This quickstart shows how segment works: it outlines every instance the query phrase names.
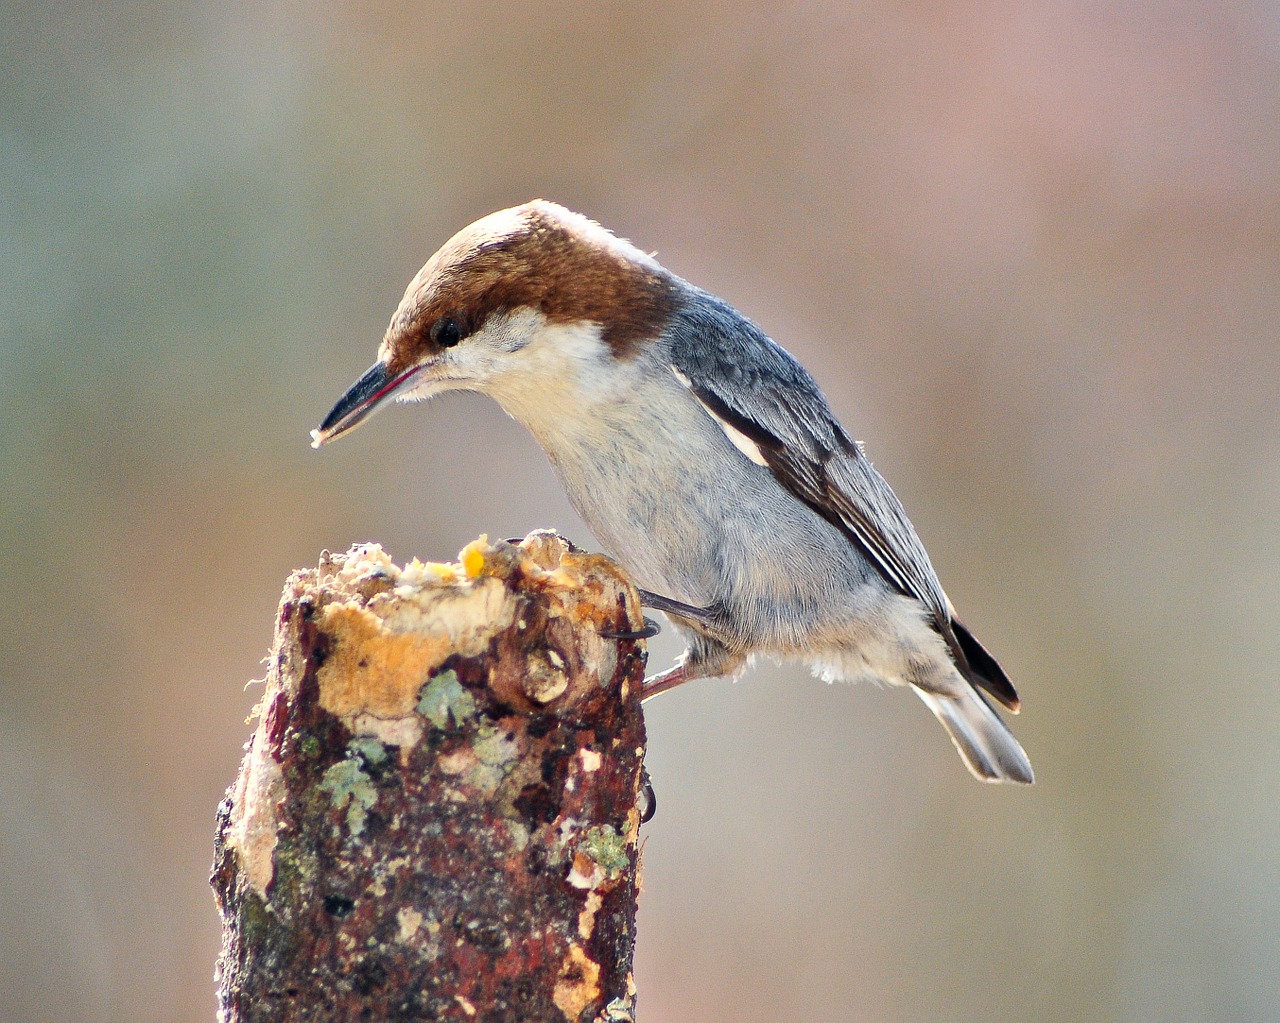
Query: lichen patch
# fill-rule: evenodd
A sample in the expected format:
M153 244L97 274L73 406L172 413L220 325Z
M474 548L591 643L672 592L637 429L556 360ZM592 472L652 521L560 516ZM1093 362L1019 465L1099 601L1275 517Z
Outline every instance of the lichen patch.
M457 728L467 722L476 713L476 701L469 691L462 686L455 671L449 669L433 677L422 689L416 709L418 713L428 719L435 728L445 730L449 728L451 718L453 727Z
M320 782L320 788L330 794L334 807L347 809L346 820L352 835L357 836L363 832L368 811L377 804L377 791L369 775L365 773L361 760L355 756L341 761L328 768Z

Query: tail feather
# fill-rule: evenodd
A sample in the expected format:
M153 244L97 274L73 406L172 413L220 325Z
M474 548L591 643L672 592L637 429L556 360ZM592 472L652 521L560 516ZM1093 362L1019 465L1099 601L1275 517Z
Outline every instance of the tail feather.
M1020 706L1019 697L1011 681L998 662L960 621L952 616L950 624L962 656L956 659L959 667L971 683L985 690L1013 713L1018 713Z
M982 781L1030 784L1034 781L1033 770L1023 749L984 697L977 691L966 685L959 695L927 691L915 686L911 687L945 727L958 751L973 775Z

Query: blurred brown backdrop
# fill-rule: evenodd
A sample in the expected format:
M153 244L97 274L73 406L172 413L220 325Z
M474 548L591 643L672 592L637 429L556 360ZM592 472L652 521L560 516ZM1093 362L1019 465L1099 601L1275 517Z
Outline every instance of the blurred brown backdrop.
M650 763L662 806L648 832L637 974L645 1020L1280 1020L1277 631L1280 482L1280 12L1261 3L857 3L600 5L10 2L0 12L0 973L0 1020L210 1020L218 924L206 882L214 807L235 772L280 587L288 571L355 540L378 539L397 557L447 558L481 531L505 537L550 524L588 542L534 444L489 403L466 396L393 412L322 454L308 449L306 432L366 365L406 281L440 242L475 216L542 194L590 214L745 310L806 362L906 502L956 605L1016 677L1027 709L1015 724L1041 779L1030 792L977 786L920 704L902 694L819 684L793 668L762 666L741 683L703 682L652 705ZM655 667L677 652L667 637L653 647Z

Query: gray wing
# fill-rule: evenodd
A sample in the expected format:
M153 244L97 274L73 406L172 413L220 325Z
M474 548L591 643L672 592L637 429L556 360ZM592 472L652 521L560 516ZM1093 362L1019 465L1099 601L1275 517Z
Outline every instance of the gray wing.
M964 674L1013 710L1019 705L1015 690L999 665L955 618L928 555L896 495L835 418L819 388L807 371L789 354L731 306L703 292L703 300L686 308L669 330L671 366L706 408L755 443L767 467L787 490L851 538L896 590L923 603Z

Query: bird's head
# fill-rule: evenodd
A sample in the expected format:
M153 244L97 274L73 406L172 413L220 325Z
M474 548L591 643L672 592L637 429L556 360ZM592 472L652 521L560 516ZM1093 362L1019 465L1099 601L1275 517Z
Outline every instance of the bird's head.
M618 365L633 361L662 331L678 303L679 281L647 255L590 220L553 203L537 200L481 218L455 235L423 267L409 285L391 321L373 366L347 390L312 436L315 448L353 429L391 400L420 400L448 390L477 390L491 395L516 418L527 419L576 391L590 390L603 399Z

